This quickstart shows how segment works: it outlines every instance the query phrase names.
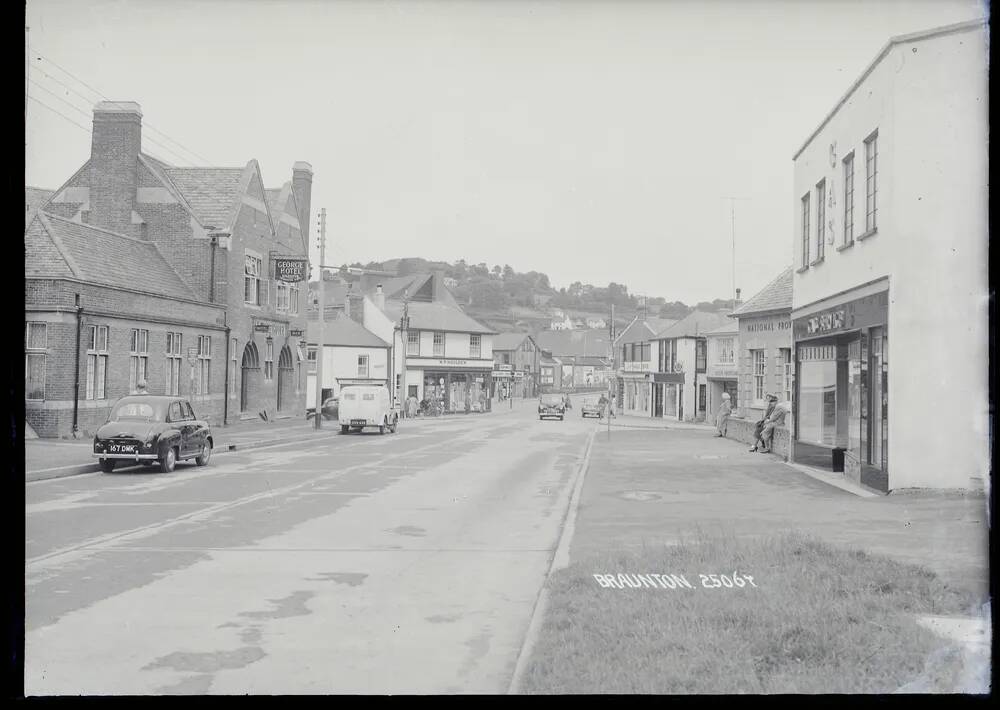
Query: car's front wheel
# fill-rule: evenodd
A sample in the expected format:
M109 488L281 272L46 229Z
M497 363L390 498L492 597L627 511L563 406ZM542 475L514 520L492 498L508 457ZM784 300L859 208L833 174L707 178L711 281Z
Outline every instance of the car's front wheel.
M391 424L389 426L390 432L394 434L396 433L398 424L398 417L394 417Z
M99 463L101 471L105 473L111 473L114 469L117 461L110 459L100 459Z
M174 470L176 462L176 452L174 448L168 448L160 460L160 470L164 473L169 473Z
M196 462L198 466L205 466L208 464L211 457L212 450L212 446L211 442L206 442L201 455L196 458Z
M340 430L342 435L343 434L348 434L351 428L347 425L341 425Z

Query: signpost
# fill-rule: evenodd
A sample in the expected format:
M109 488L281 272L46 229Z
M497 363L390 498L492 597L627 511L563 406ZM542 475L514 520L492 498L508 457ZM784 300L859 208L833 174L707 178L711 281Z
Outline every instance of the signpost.
M315 412L314 421L316 429L320 429L322 421L323 391L324 330L325 292L325 282L323 270L323 266L326 262L325 257L326 235L326 208L321 208L319 224L320 230L319 236L320 258L319 266L320 288L318 315L319 319L317 356L316 361L316 375Z

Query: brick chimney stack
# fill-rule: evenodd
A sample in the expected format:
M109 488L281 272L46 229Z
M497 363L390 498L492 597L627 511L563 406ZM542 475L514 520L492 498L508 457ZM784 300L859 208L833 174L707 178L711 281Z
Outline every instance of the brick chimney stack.
M385 296L383 290L382 284L378 284L374 296L373 301L379 310L384 310L385 306Z
M132 216L137 190L137 162L141 147L141 109L138 103L127 101L103 101L94 107L90 169L90 212L88 220L90 224L128 235L133 232Z
M308 162L298 161L293 164L293 173L292 188L298 208L298 217L300 228L300 233L305 244L309 245L309 237L311 225L311 194L313 175L312 167Z

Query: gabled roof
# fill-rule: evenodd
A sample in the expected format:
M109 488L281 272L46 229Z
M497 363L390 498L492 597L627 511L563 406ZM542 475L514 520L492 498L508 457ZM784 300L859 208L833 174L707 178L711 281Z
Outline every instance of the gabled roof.
M790 311L792 306L793 269L790 265L781 274L733 312L732 317L748 316L780 311Z
M167 176L189 204L199 222L205 226L213 226L219 229L226 229L234 222L240 202L241 184L245 168L220 168L216 167L202 168L172 168L164 170Z
M846 92L793 156L793 160L797 159L800 155L846 102L868 76L896 45L929 39L943 35L973 30L986 27L988 20L984 19L976 19L908 34L891 37L874 59L853 83Z
M26 213L41 207L55 194L55 191L46 189L33 187L29 186L25 186L25 191Z
M736 322L732 320L714 329L708 331L704 334L707 336L727 335L738 334L738 326Z
M643 342L652 339L658 331L667 326L662 326L658 329L650 323L649 319L642 319L637 315L630 324L619 334L615 340L616 345L623 345L638 342ZM668 321L669 325L676 321Z
M155 243L126 236L43 212L37 212L25 232L25 273L25 277L72 277L88 282L145 291L161 295L196 301L196 296L166 260Z
M679 319L675 319L652 317L646 318L646 322L653 328L654 332L660 332L677 323Z
M493 339L493 351L509 351L518 349L526 339L533 340L530 334L522 332L499 332Z
M463 312L459 307L440 302L410 301L408 307L408 316L410 320L410 328L416 330L459 332L475 334L494 334L498 332L476 321ZM404 305L402 300L391 300L387 299L383 310L394 322L398 322L403 312Z
M655 339L669 339L687 337L700 337L724 324L729 322L727 313L712 312L696 310L680 321L658 333Z
M390 348L389 344L365 328L359 323L343 314L333 320L324 322L324 346L361 347ZM312 320L307 323L307 339L310 344L317 344L319 339L319 320Z

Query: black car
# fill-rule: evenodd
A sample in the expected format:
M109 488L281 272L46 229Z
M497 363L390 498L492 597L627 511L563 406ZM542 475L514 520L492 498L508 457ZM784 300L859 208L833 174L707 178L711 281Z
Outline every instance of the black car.
M208 422L197 418L188 400L179 397L142 394L123 397L114 405L107 421L96 433L93 446L93 456L99 459L101 470L107 473L113 471L117 463L152 465L158 463L161 472L173 472L176 461L194 458L200 467L209 463L213 446L213 439Z
M540 421L546 417L558 417L561 421L565 415L565 400L560 394L542 394L539 400L538 411Z
M339 397L330 397L325 400L322 407L322 416L323 420L339 420ZM309 407L306 411L306 418L311 419L315 417L315 407Z

